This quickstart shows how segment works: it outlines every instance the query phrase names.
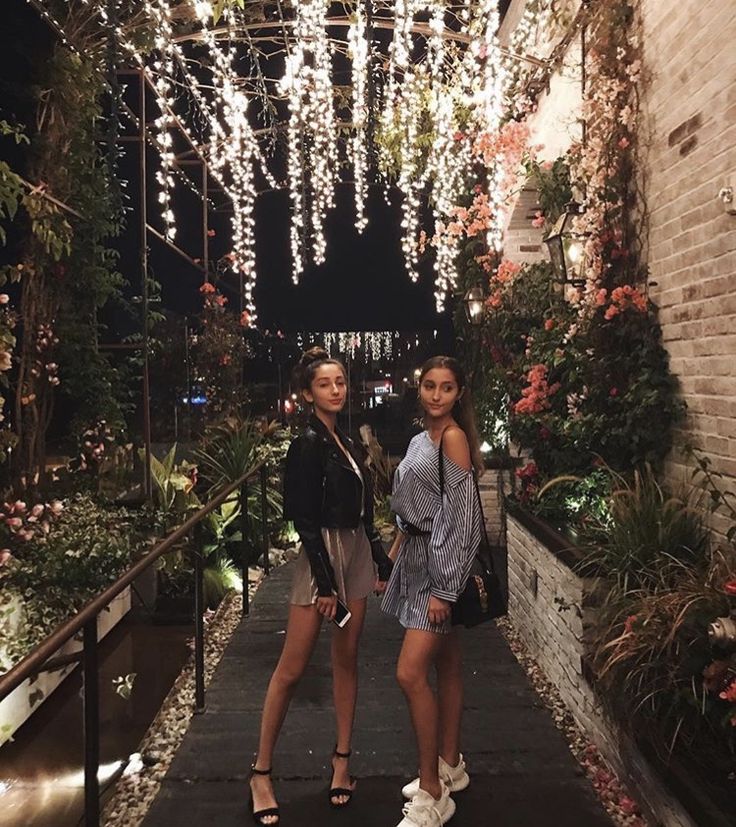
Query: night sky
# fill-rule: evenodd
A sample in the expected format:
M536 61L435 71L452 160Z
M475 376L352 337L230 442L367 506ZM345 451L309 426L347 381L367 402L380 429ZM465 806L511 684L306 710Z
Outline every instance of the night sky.
M307 268L298 287L292 284L289 242L289 202L287 190L266 192L259 199L256 212L258 285L255 293L261 327L286 331L371 330L441 330L449 340L451 328L449 311L439 317L434 310L432 261L422 262L420 282L413 284L404 268L400 244L399 193L391 192L392 206L386 205L381 188L371 187L368 210L370 224L361 238L354 227L353 188L349 183L337 185L337 206L327 219L328 255L324 266ZM7 0L4 10L7 23L0 34L0 116L29 122L32 112L18 95L16 81L27 82L53 42L53 35L25 0ZM180 314L195 314L202 305L197 290L202 281L202 273L152 238L150 244L152 273L162 285L163 305ZM128 211L126 232L116 243L121 253L121 269L131 284L129 294L140 293L139 247L140 243L138 147L127 144L120 162L120 174L128 183ZM180 225L176 242L194 258L202 257L201 209L195 197L180 185L173 204ZM226 212L211 215L210 222L216 236L209 240L210 256L213 260L229 251L229 218ZM155 153L148 149L148 206L152 224L158 224L154 175L157 167ZM234 308L238 303L236 283L227 293ZM13 151L5 140L0 146L3 155Z

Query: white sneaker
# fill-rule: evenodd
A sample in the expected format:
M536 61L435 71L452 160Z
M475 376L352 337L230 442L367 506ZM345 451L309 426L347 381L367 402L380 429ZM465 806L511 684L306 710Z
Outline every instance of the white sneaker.
M459 792L466 789L469 786L470 780L462 754L460 754L458 764L454 767L450 765L440 756L438 765L440 781L446 785L450 793ZM407 799L413 798L419 790L419 778L417 777L402 788L402 795Z
M455 813L456 805L450 796L447 787L441 782L441 795L439 799L435 799L426 791L419 789L417 793L403 809L404 817L397 827L440 827L450 820Z

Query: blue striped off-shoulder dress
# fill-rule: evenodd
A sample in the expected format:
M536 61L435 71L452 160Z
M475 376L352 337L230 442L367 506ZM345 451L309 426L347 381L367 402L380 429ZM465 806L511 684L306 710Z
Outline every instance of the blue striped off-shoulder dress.
M405 628L445 633L449 631L449 623L438 625L430 623L427 614L430 595L454 602L465 586L475 554L481 541L481 518L472 472L460 467L445 455L443 459L444 494L440 502L438 448L426 430L411 439L408 449L395 474L391 502L399 527L408 522L426 535L407 534L401 546L382 604L384 611L397 617Z

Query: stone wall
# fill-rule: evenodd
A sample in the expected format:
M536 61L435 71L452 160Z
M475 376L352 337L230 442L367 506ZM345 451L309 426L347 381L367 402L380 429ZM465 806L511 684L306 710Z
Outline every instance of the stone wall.
M579 577L572 569L577 558L574 551L565 548L566 543L547 528L548 535L543 541L539 535L545 526L533 525L527 516L507 514L507 528L509 619L544 673L556 686L579 727L631 788L651 823L671 827L697 827L680 803L671 796L637 748L619 730L605 713L585 673L583 658L588 651L596 615L596 590L604 585L594 579Z

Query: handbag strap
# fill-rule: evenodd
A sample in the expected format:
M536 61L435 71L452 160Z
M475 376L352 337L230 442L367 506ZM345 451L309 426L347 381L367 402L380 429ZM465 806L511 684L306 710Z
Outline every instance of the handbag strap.
M482 529L486 547L488 550L488 563L491 571L495 574L495 566L488 537L478 481L474 470L473 473L473 481L480 514ZM444 433L448 429L445 428L440 437L438 456L439 484L440 490L440 500L442 500L444 492L444 477L443 444Z
M488 551L488 562L491 571L495 573L495 564L493 558L492 549L488 538L484 514L478 481L474 473L473 476L474 484L481 520L482 529L485 542L485 546Z
M440 491L440 500L442 500L444 493L444 473L443 450L443 444L444 434L450 426L448 425L443 430L440 437L438 452L439 485Z

